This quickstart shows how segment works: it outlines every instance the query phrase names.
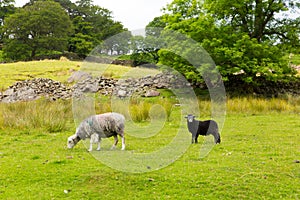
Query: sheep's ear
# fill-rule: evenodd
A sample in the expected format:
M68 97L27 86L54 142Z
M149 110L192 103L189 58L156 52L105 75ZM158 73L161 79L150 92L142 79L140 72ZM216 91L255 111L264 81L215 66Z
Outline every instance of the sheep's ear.
M188 118L186 115L184 118Z

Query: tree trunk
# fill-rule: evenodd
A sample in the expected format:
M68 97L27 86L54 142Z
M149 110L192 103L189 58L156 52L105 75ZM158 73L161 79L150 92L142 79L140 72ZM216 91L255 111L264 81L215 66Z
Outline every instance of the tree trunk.
M36 48L33 48L32 52L31 50L31 58L29 59L33 60L33 59L36 55Z
M261 42L261 41L263 34L264 26L263 28L264 21L264 17L263 4L262 0L255 0L256 4L255 9L255 13L254 30L252 36L252 38L255 38L259 41L257 42Z

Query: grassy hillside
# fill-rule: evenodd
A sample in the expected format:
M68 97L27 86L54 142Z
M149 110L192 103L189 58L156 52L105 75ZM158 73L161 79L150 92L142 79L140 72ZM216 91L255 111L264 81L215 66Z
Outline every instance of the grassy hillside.
M48 78L65 83L70 76L73 71L81 70L91 72L95 75L101 75L115 78L119 77L127 72L131 71L132 68L123 66L112 65L96 64L89 64L85 62L70 61L64 60L56 61L58 60L46 60L42 61L22 62L13 63L0 64L0 91L5 89L9 86L13 84L17 81L22 81L27 79L38 78ZM158 72L156 70L135 68L134 72L137 76L140 74L154 74ZM135 76L132 73L131 76Z
M27 79L38 78L50 78L55 80L65 82L70 75L72 70L79 70L81 62L61 61L57 61L47 60L45 61L21 62L16 63L0 64L0 87L2 90L13 84L17 81L22 81Z

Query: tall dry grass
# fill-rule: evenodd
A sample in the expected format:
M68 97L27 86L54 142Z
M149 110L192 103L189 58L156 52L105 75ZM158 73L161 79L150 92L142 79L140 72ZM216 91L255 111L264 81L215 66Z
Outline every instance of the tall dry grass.
M289 96L285 98L274 98L266 99L264 98L246 97L227 99L227 113L235 113L256 114L260 114L281 113L285 112L286 113L300 113L300 97L295 97Z
M70 100L60 101L55 101L55 102L44 99L31 102L24 102L9 104L0 103L0 129L10 128L13 129L42 129L48 132L59 132L67 130L74 126L73 122L72 103ZM173 120L169 118L172 114L175 102L167 98L163 99L159 98L150 100L140 98L138 99L131 99L128 104L124 103L124 100L113 101L113 104L110 99L96 101L95 105L96 113L101 113L114 111L124 114L127 119L131 119L136 122L141 122L150 121L153 116L157 119L167 118L167 120ZM226 103L226 110L227 114L261 114L284 113L300 113L300 97L295 97L289 96L285 98L277 98L267 99L250 97L234 98L228 99ZM203 117L210 116L212 106L210 100L199 100L199 105L202 118Z
M25 129L43 129L49 132L58 132L63 131L68 129L68 123L71 122L72 116L72 109L70 101L58 101L54 102L44 99L39 100L30 102L23 102L8 104L0 103L0 128Z
M159 98L155 100L151 99L133 98L129 99L115 99L107 101L106 102L102 100L101 101L97 101L96 106L96 113L112 112L111 111L122 113L127 119L130 119L136 122L140 122L147 121L154 117L158 119L160 118L164 118L166 117L168 121L169 119L173 108L174 102L167 99L163 99Z

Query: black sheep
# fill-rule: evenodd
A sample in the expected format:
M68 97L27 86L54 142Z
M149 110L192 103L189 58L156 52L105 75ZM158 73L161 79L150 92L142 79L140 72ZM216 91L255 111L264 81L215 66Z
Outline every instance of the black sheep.
M216 144L221 142L220 134L219 134L217 122L213 121L215 120L211 120L201 121L195 120L195 116L191 114L190 114L185 117L186 119L187 117L187 123L189 132L191 132L192 136L192 143L198 143L198 139L197 141L199 135L203 135L205 136L210 135L210 134L214 136L214 139Z

